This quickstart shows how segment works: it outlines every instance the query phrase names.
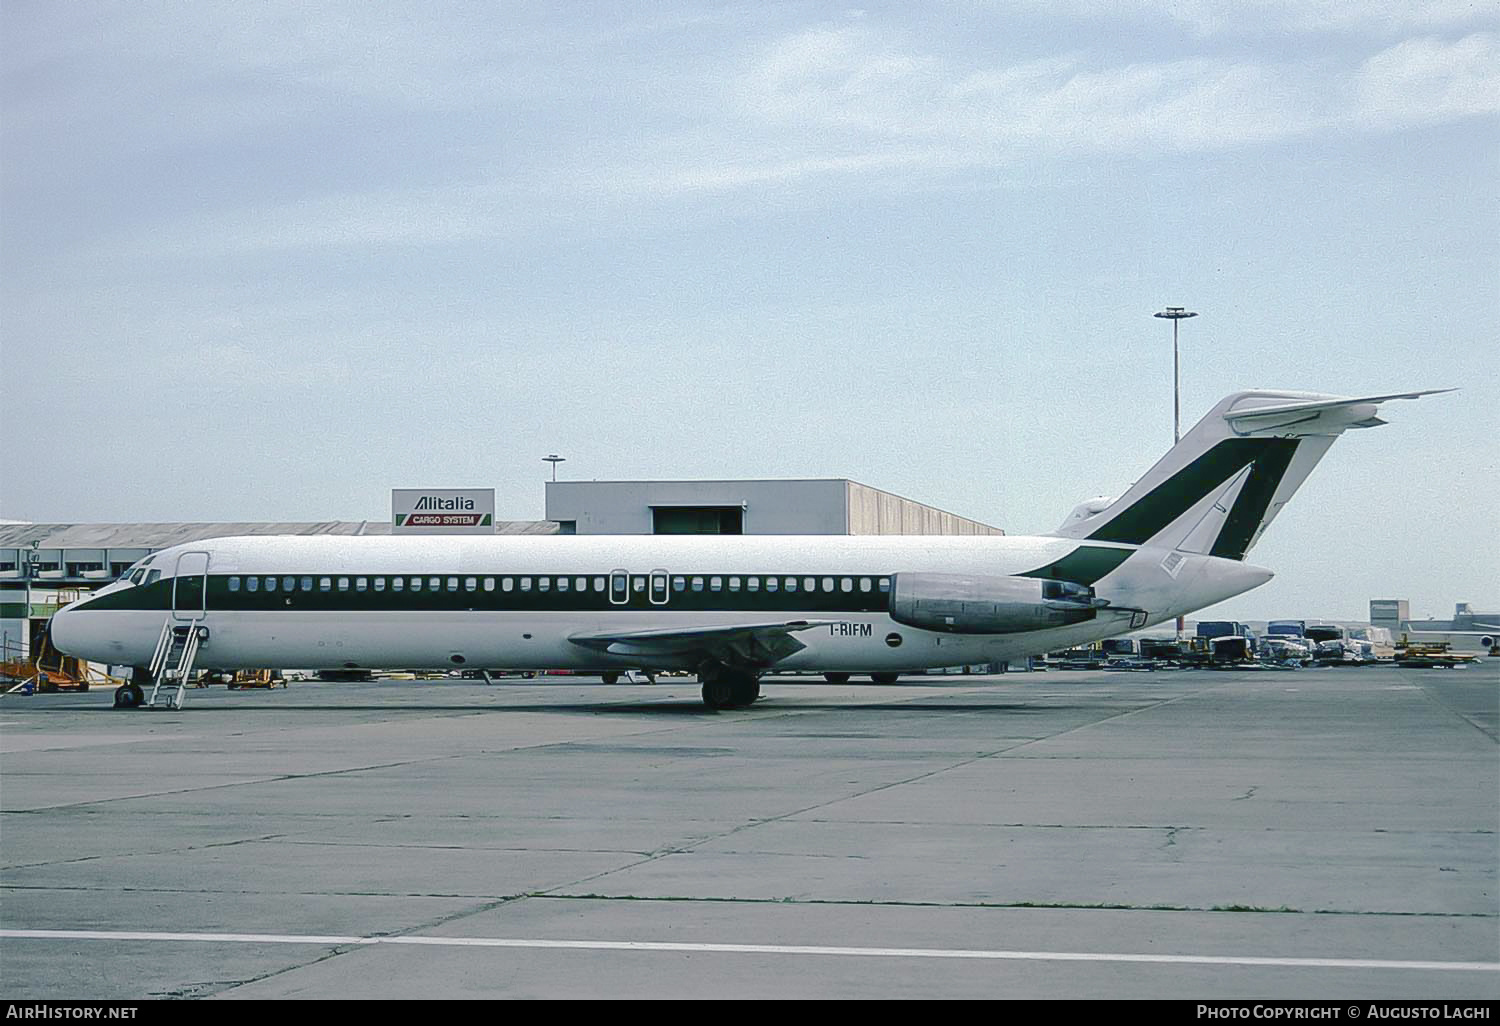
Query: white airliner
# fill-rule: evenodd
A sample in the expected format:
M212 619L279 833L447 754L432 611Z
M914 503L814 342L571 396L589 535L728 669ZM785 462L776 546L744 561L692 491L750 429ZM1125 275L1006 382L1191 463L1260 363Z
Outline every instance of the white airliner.
M229 537L165 548L137 564L120 581L56 613L51 628L53 644L74 657L137 667L133 680L116 691L116 706L142 705L145 687L172 677L169 663L231 668L407 669L500 667L605 671L682 669L698 673L705 703L717 709L749 705L760 696L760 676L771 669L823 672L836 681L861 672L883 683L924 667L1012 660L1092 642L1191 613L1264 584L1273 572L1244 562L1245 555L1342 431L1379 425L1378 404L1432 391L1353 398L1253 390L1226 397L1120 498L1082 503L1052 535L1028 537L869 536Z

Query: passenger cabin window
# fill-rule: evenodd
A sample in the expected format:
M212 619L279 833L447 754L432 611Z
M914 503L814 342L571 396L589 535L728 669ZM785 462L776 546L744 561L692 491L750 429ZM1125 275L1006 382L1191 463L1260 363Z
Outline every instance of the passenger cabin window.
M841 578L840 585L840 590L843 592L853 592L854 584L852 578Z
M313 578L309 576L305 576L301 578L301 590L308 592L313 591Z
M294 592L296 589L296 578L291 576L285 576L282 581L282 587L285 592Z
M422 591L422 579L418 577L414 577L410 579L410 589L413 593Z
M860 591L866 593L871 592L872 586L870 579L866 577L861 577L859 583Z
M728 583L730 592L738 592L741 587L741 579L738 577L730 577Z
M514 583L513 579L509 577L504 577L501 582L501 590L504 592L511 592L514 587Z
M825 592L830 592L834 591L834 579L830 577L824 577L822 580L822 590Z
M405 584L405 579L400 577L394 577L391 581L391 587L393 591L400 591L404 590Z
M722 590L723 582L722 577L715 576L710 579L709 586L711 591L718 592Z
M477 578L471 577L467 577L465 580L465 590L469 592L473 592L477 590L478 586Z
M570 579L564 577L560 577L557 582L557 590L560 592L565 592L570 590Z
M531 578L527 577L522 577L520 580L520 590L523 592L528 592L531 590L532 584Z
M495 579L491 577L486 577L484 580L484 591L489 592L493 592L495 589Z
M340 592L348 591L350 586L350 579L346 577L339 577L337 587Z
M277 579L274 577L267 577L265 580L265 590L268 592L275 592L277 588Z
M678 592L682 592L686 590L686 578L681 576L674 576L672 586L674 591Z
M330 577L321 577L319 583L319 590L322 592L329 592L332 588L332 582Z
M246 590L249 592L255 592L259 590L259 578L255 577L250 577L246 579Z
M457 577L449 577L447 580L447 590L450 592L455 592L459 590L459 581Z
M593 580L593 591L601 593L606 590L606 580L602 577L595 577Z
M240 578L236 576L228 577L228 590L231 592L237 592L240 590L241 584Z
M539 577L537 580L537 584L538 590L544 592L550 590L551 584L551 577Z
M891 587L889 578L879 578L879 590L883 593L889 592Z
M748 591L754 592L759 590L760 580L757 576L748 578L746 583Z
M692 577L691 587L693 592L702 592L704 589L704 579L701 577Z
M577 577L574 581L575 590L580 593L586 592L588 588L588 579L585 577Z
M797 579L793 577L787 577L784 581L784 590L789 593L797 591Z
M355 584L356 590L360 592L364 592L368 590L368 579L364 577L360 577L356 579Z
M766 580L766 590L769 592L774 592L778 591L779 585L779 579L775 577L768 577Z
M384 591L386 587L386 579L382 577L376 577L373 581L373 586L375 591L380 592Z

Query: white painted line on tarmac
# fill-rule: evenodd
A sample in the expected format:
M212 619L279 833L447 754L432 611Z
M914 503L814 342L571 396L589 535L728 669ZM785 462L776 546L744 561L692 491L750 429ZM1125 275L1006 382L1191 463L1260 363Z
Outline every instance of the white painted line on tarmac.
M1446 972L1500 972L1500 962L1464 962L1236 956L1208 956L1124 953L901 948L588 940L564 940L419 936L362 936L6 929L0 931L0 938L37 939L256 944L294 944L324 946L404 945L408 946L637 951L683 953L763 954L780 955L987 960L1006 961L1055 961L1262 967L1441 971Z

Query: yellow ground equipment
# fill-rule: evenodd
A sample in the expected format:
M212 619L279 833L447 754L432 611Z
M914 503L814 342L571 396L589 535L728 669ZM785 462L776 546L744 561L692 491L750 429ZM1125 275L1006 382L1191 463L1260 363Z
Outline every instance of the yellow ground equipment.
M230 690L245 689L271 689L277 687L287 688L287 680L279 670L241 670L236 672L220 671L204 671L200 677L198 686L205 687L211 684L222 683Z
M0 680L15 683L6 689L6 693L21 691L53 692L71 690L86 692L93 687L116 687L122 682L90 668L86 662L63 655L51 644L49 632L44 631L39 638L34 655L28 659L18 643L8 643L0 651Z
M1473 654L1452 652L1448 642L1412 642L1403 634L1401 642L1397 645L1394 662L1397 666L1409 668L1451 668L1477 662L1479 657Z

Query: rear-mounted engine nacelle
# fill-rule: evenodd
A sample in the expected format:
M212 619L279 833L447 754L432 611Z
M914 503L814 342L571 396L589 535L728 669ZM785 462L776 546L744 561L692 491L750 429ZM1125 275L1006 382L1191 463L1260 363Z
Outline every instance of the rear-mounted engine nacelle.
M1025 578L911 573L895 574L890 595L890 615L898 622L921 629L962 634L1003 634L1055 628L1092 619L1096 614L1093 588L1069 582Z

